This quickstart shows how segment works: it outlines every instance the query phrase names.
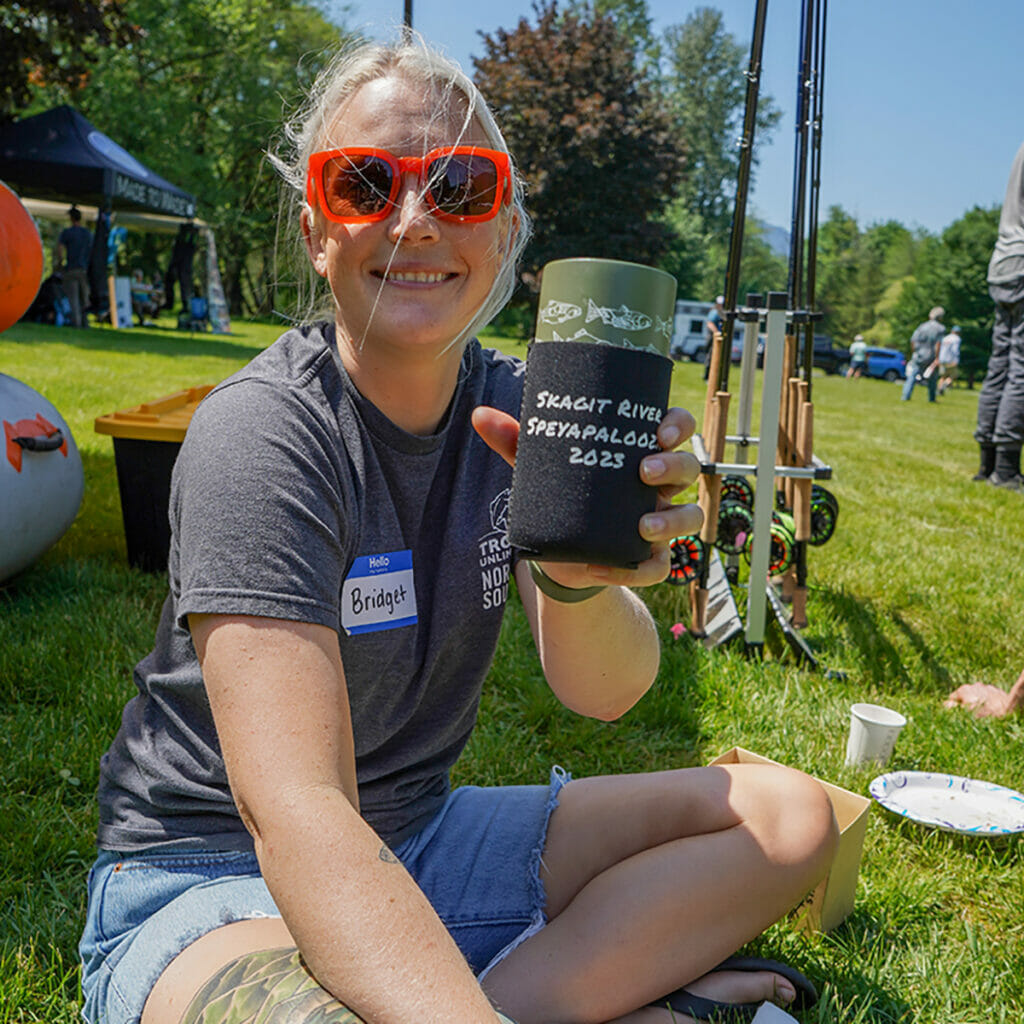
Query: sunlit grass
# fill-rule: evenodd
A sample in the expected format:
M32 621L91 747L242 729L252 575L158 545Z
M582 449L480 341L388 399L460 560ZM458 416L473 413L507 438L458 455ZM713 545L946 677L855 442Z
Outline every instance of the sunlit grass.
M841 503L836 535L811 552L807 639L828 674L798 669L784 647L773 644L765 662L747 660L741 647L709 651L668 631L673 622L689 622L685 590L665 584L646 592L663 638L662 671L652 692L618 723L582 721L560 707L545 687L521 609L513 597L484 699L481 722L456 772L456 782L507 783L543 781L555 762L579 775L703 764L736 743L863 794L875 772L842 766L850 702L867 699L895 706L910 719L894 754L893 767L949 771L1024 789L1024 721L982 722L940 707L949 689L972 678L1007 686L1024 664L1024 578L1020 540L1022 497L970 482L977 453L971 437L978 393L958 388L930 406L921 390L904 404L895 385L814 376L816 451L834 470L829 486ZM0 816L0 1022L77 1021L76 945L84 911L84 876L93 853L97 767L132 690L131 668L149 648L164 592L163 580L127 567L111 439L93 432L96 416L227 376L273 340L277 327L236 323L232 337L181 334L172 330L51 329L19 325L0 336L0 369L39 390L65 417L83 454L87 490L80 515L65 537L24 574L0 589L0 759L5 771ZM824 997L805 1023L1006 1024L1024 1019L1024 874L1019 840L989 842L928 830L876 808L870 813L856 909L845 923L829 935L803 935L782 921L758 945L768 954L791 961L820 983ZM674 400L699 412L705 399L699 366L678 363L673 376Z

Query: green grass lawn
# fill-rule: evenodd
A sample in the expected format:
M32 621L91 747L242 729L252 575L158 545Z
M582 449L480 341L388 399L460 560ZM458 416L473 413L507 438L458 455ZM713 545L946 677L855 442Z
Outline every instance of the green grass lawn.
M955 685L975 679L1009 686L1024 664L1024 576L1020 541L1024 498L969 481L977 463L972 433L978 392L957 388L930 406L923 388L902 404L896 384L814 376L816 451L835 471L829 486L842 506L834 538L811 551L807 638L827 673L800 669L783 646L769 644L765 661L748 660L740 648L706 650L669 632L672 623L689 621L685 589L665 584L645 592L663 636L662 670L653 691L618 723L580 720L560 707L546 690L518 601L512 598L477 731L456 770L456 782L537 782L558 762L578 775L697 765L738 744L863 794L876 771L842 766L850 703L861 699L894 706L908 717L890 767L953 772L1024 789L1024 721L983 722L942 708L942 699ZM131 668L149 648L165 588L162 579L127 567L111 438L93 432L95 417L188 387L221 380L273 340L278 328L237 322L231 336L185 335L173 330L55 329L20 324L0 335L0 369L37 389L62 412L83 455L86 494L75 525L35 565L0 589L0 748L5 775L0 807L0 1020L69 1023L78 1018L76 943L84 911L84 876L93 854L98 759L118 726L121 705L132 693ZM1017 1024L1024 1016L1024 873L1020 840L989 841L935 831L896 818L877 806L871 809L854 913L830 934L805 934L783 920L756 944L761 951L793 963L818 982L824 996L803 1022L904 1022L908 1024ZM700 367L686 362L673 370L673 398L697 412L704 407Z

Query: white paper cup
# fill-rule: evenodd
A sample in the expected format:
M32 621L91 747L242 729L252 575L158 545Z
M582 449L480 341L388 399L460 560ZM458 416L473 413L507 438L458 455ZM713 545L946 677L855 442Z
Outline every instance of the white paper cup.
M906 723L906 717L890 708L868 703L856 703L851 706L851 722L846 754L846 765L853 766L874 763L883 765L888 761L900 732Z

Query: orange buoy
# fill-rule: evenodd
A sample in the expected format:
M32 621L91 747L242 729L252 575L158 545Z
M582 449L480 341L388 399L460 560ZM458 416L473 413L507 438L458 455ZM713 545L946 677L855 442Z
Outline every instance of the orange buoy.
M28 309L37 295L41 283L43 268L43 246L37 227L17 195L0 181L0 332L19 320Z

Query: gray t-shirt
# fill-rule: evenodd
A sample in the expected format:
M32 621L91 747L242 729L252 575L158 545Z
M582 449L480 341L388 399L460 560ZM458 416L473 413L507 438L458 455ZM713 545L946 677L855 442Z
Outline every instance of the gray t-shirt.
M99 846L126 851L164 843L208 849L252 849L230 793L214 725L187 623L189 613L244 614L319 623L337 630L351 706L362 814L386 841L395 844L425 825L448 793L448 774L474 727L482 684L494 653L508 587L512 553L505 534L511 469L477 437L469 421L473 406L488 404L518 416L523 364L471 342L465 352L456 396L437 433L426 438L405 433L360 395L342 368L331 325L289 331L244 369L214 389L195 412L172 477L169 595L163 609L154 649L135 669L136 696L125 707L120 730L101 763Z
M921 368L925 368L935 360L939 346L946 333L945 327L938 320L928 320L919 325L912 334L911 339L912 353L911 360L913 364Z
M987 279L990 284L1010 284L1024 276L1024 143L1017 152L1012 165L1000 218L998 235L988 269Z

